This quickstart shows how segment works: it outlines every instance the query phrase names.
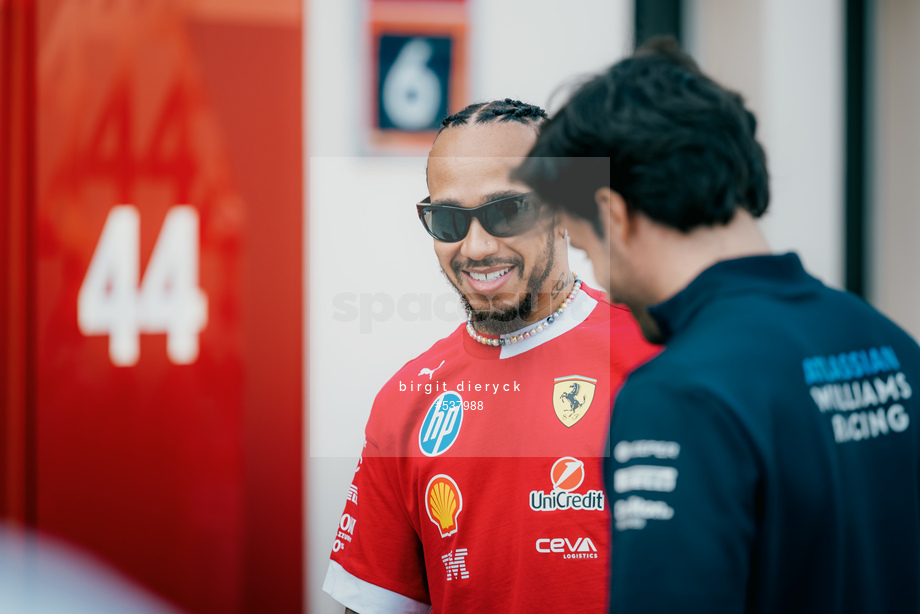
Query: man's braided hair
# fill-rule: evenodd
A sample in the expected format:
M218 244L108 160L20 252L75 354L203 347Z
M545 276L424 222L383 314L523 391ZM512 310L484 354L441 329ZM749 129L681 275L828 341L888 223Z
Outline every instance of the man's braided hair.
M546 111L540 107L509 98L505 99L471 104L462 110L446 117L442 121L438 133L449 127L461 126L470 123L485 123L493 121L507 122L514 121L525 124L540 125L548 118Z

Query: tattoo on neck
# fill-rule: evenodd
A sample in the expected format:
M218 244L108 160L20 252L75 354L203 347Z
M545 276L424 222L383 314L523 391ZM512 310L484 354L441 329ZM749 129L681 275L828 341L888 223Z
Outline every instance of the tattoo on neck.
M551 290L551 299L554 300L561 294L566 287L567 283L567 276L564 271L557 280Z

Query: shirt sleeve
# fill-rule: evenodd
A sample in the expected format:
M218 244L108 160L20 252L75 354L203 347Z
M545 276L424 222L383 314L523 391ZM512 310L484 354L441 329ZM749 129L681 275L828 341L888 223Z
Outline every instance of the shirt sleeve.
M732 613L746 611L746 587L749 576L756 521L755 509L758 469L754 447L736 416L725 409L713 395L665 384L645 385L629 381L617 397L611 423L610 455L605 461L605 485L613 510L611 552L611 611L620 614L669 612Z
M329 568L323 590L345 606L361 614L388 613L416 613L430 611L430 603L422 546L416 530L411 523L398 478L400 459L381 455L376 444L368 438L349 489L344 511L338 524Z

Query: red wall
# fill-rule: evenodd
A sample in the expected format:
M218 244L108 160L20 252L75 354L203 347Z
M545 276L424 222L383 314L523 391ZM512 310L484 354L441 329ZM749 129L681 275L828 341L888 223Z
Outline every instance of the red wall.
M1 230L26 229L22 258L4 251L4 322L24 339L4 339L5 367L29 374L21 393L6 378L3 422L8 441L24 441L21 451L7 455L2 471L10 496L4 512L91 551L190 612L294 612L303 609L302 414L303 208L301 18L299 2L255 0L180 2L39 0L17 3L34 21L31 75L14 94L35 112L25 144L9 134L16 122L7 112L3 169L29 167L32 179L26 188L6 187L16 196Z

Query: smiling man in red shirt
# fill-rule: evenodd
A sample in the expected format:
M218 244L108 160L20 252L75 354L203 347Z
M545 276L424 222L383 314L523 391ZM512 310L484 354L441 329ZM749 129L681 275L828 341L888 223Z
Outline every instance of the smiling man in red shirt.
M628 311L608 304L602 294L582 284L568 268L566 229L509 175L533 145L545 114L541 108L508 99L472 106L445 119L427 160L430 197L418 205L420 221L434 240L434 250L445 275L460 295L470 317L451 334L402 368L377 395L366 429L366 443L338 528L324 590L356 612L603 611L606 606L607 549L610 514L602 489L601 469L611 396L629 371L657 351L643 340Z

